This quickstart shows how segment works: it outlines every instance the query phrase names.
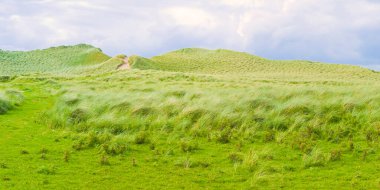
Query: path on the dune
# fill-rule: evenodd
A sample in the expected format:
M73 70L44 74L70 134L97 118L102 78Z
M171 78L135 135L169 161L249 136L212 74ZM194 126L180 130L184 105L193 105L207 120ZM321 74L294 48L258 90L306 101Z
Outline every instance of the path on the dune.
M126 59L125 57L123 61L124 63L117 68L120 70L129 70L130 68L129 59L127 56Z

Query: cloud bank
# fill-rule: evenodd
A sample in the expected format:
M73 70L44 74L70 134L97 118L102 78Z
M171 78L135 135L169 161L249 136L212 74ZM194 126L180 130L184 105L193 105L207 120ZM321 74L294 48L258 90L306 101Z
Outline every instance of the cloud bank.
M224 48L247 52L272 59L305 59L317 61L354 64L380 70L380 13L380 2L375 0L207 0L159 0L28 0L0 0L0 49L27 50L67 44L89 43L101 48L107 53L112 55L122 53L130 55L135 54L150 56L185 47Z

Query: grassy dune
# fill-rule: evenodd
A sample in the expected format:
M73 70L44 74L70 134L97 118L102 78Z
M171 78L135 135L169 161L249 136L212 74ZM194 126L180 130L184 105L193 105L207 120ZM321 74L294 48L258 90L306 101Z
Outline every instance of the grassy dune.
M80 72L81 69L86 66L89 66L103 62L109 59L110 57L106 55L99 49L89 45L81 44L83 45L54 47L42 50L36 50L27 52L13 51L4 51L0 50L0 64L1 68L0 73L2 75L15 75L37 73L49 73L60 74L70 72Z
M246 53L220 49L218 50L212 50L192 48L188 48L175 51L159 56L154 57L150 60L155 62L156 67L163 70L211 74L227 74L234 75L238 74L255 75L276 75L283 76L283 78L292 78L301 76L306 77L312 77L321 79L326 78L330 78L340 79L344 77L363 78L375 77L378 79L379 75L370 70L356 66L333 64L329 64L306 61L278 61L266 59Z
M8 77L0 85L0 89L18 89L24 93L25 100L9 113L0 116L0 127L4 132L0 136L0 143L4 144L0 150L0 176L4 183L0 183L0 187L17 189L41 187L55 189L71 188L90 189L123 189L128 188L155 189L159 188L174 189L304 189L312 188L323 189L375 189L380 187L379 171L380 101L379 74L370 70L354 66L314 63L302 61L273 61L242 53L225 50L183 49L149 59L137 56L130 56L131 70L118 71L114 69L125 59L122 55L100 62L81 67L82 72L69 75L54 74L47 68L38 75ZM12 102L9 95L0 96L0 101ZM19 140L27 137L28 143ZM8 121L15 121L12 127Z

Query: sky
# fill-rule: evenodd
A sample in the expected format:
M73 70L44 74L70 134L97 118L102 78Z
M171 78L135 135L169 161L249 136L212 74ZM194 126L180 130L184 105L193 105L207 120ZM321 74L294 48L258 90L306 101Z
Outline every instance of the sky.
M109 55L123 54L130 55L135 54L149 57L182 48L191 47L198 47L212 49L220 48L246 52L271 59L287 59L308 60L335 63L343 63L359 65L376 70L380 70L380 0L0 0L0 49L9 50L30 50L47 48L53 46L87 43L100 48Z

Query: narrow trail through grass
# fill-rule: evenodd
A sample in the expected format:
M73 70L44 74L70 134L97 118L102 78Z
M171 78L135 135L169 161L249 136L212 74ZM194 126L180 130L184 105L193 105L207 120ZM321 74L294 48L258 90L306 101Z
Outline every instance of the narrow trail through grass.
M0 189L6 187L11 187L16 184L20 184L31 180L25 178L32 178L32 175L18 175L21 173L31 173L33 169L33 163L36 160L29 156L35 154L46 146L50 146L46 142L53 140L52 136L48 134L48 129L44 126L37 123L38 118L41 113L52 105L53 98L48 96L42 96L40 92L30 92L25 92L26 98L21 106L4 115L0 115L0 131L1 129L0 138L0 163L3 167L0 171L1 177Z
M48 108L52 103L52 98L47 96L41 96L34 93L27 93L27 97L22 106L21 106L5 115L0 115L0 124L2 133L0 133L0 143L2 144L0 152L3 155L10 150L4 148L7 146L12 146L14 150L19 148L23 148L25 145L30 146L31 143L36 143L41 140L33 136L38 134L38 132L46 131L46 127L40 125L35 122L41 112ZM35 134L30 134L32 130Z

